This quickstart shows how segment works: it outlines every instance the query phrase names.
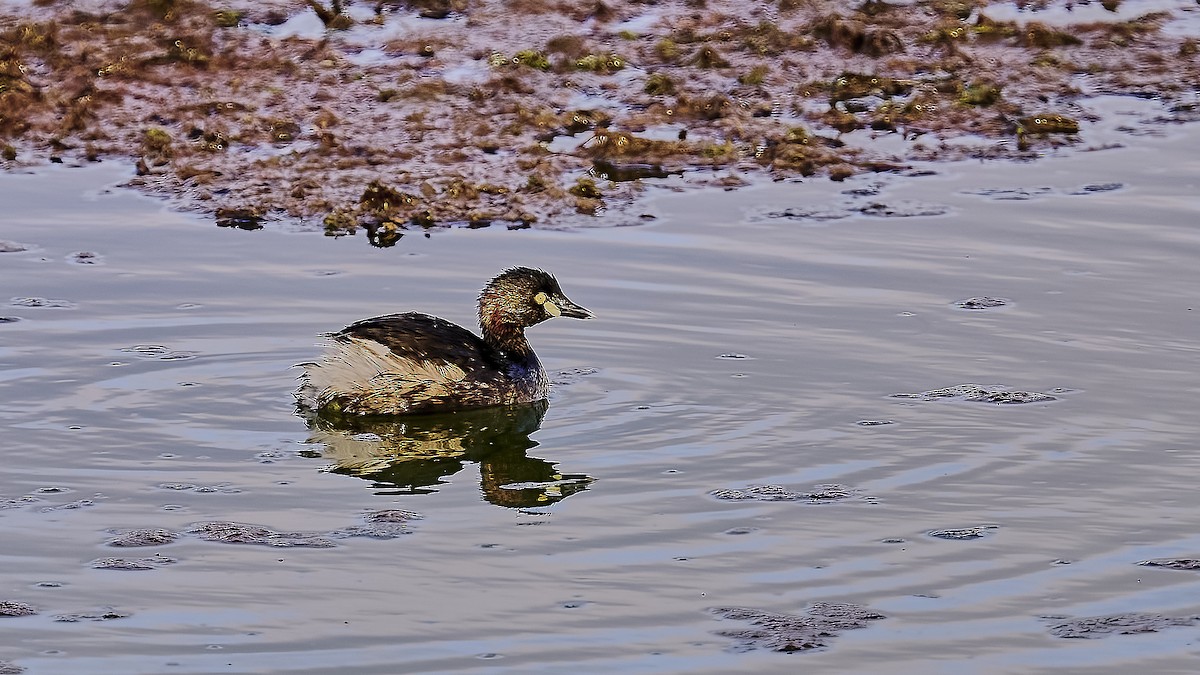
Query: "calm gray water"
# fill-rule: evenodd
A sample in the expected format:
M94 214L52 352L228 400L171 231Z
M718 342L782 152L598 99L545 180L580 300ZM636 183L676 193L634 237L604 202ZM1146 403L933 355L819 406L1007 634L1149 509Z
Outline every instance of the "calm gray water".
M1135 634L1067 640L1053 628L1071 619L1142 613L1189 621L1200 613L1200 572L1137 566L1143 559L1200 557L1200 422L1194 410L1200 389L1200 128L1184 126L1137 138L1131 148L1079 153L1038 163L941 165L934 176L775 184L726 193L659 193L644 208L659 218L646 226L568 232L465 230L406 236L393 250L303 233L221 231L113 186L125 176L106 166L0 177L1 238L29 248L0 255L0 315L21 320L0 324L0 542L0 602L26 603L36 615L0 618L0 660L31 673L789 672L870 673L1194 672L1200 664L1200 623ZM467 420L468 426L311 431L292 408L293 364L314 357L318 333L378 313L421 309L472 326L475 294L486 278L514 263L556 271L568 295L600 315L594 322L555 320L530 331L535 348L559 381L542 422ZM819 602L854 603L886 617L828 639L826 648L787 655L722 634L756 627L711 611L726 606L800 616ZM219 520L311 536L269 541L312 544L316 532L334 547L272 546L207 541L188 529ZM1056 401L1019 404L893 396L971 383L997 391L1046 393ZM402 537L345 537L383 508L417 511ZM170 543L134 548L106 544L128 530L149 528L180 535ZM98 569L94 560L150 558L145 571ZM978 539L942 539L930 531L975 527ZM1002 307L966 311L956 301L1003 298ZM791 500L719 499L740 488L743 496L799 496ZM881 217L867 214L898 209L942 215ZM28 306L22 297L68 302L70 307Z

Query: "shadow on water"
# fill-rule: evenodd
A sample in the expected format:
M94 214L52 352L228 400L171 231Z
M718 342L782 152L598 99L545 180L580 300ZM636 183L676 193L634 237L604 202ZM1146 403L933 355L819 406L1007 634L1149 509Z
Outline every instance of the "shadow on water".
M435 493L436 487L471 462L479 463L483 499L497 506L523 508L549 505L586 489L593 479L588 475L560 473L552 462L526 454L539 444L529 436L539 429L549 403L542 401L529 404L493 407L449 413L395 417L348 416L299 410L310 430L309 443L322 445L324 450L309 455L332 461L329 471L369 480L383 495Z

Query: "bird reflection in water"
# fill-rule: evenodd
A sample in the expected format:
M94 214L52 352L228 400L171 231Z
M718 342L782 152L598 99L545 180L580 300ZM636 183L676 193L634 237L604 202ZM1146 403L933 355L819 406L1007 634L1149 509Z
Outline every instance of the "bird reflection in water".
M547 460L529 456L525 453L539 444L529 436L539 428L548 405L544 400L526 404L471 409L448 413L394 417L345 416L301 410L311 432L308 442L323 447L310 455L332 461L328 471L367 479L383 494L417 494L434 492L448 477L461 471L466 463L475 462L480 466L482 496L490 503L509 508L525 508L549 505L587 488L593 478L582 474L562 474Z

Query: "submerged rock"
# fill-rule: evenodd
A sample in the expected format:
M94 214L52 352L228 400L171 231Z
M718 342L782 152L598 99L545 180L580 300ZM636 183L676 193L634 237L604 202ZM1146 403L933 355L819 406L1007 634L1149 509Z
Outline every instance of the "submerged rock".
M868 627L870 621L886 618L884 615L864 607L852 604L817 602L809 606L805 614L795 615L777 613L742 607L716 607L709 611L723 619L749 622L754 628L739 630L728 629L716 631L717 634L737 640L736 649L744 651L763 648L781 652L804 651L828 647L830 641L844 631Z

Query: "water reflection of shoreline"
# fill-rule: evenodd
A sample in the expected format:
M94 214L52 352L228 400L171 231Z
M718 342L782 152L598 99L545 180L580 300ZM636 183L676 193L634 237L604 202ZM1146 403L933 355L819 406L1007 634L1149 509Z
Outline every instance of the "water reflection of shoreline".
M587 488L593 478L582 474L562 474L547 460L527 456L527 451L539 444L529 436L539 428L548 404L544 401L529 404L478 409L441 414L384 418L350 417L303 414L311 432L308 442L322 447L311 455L332 461L329 471L370 480L381 494L427 494L470 462L479 463L483 499L493 504L516 509L548 505Z

